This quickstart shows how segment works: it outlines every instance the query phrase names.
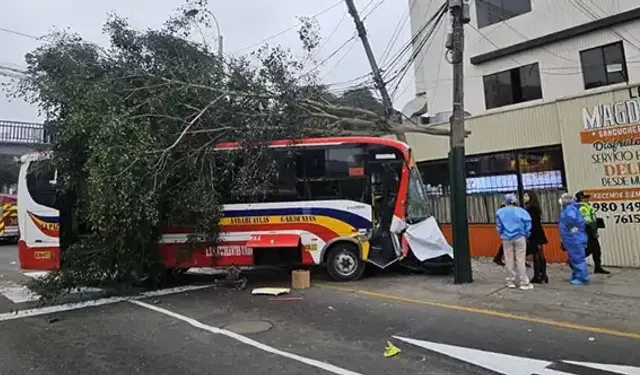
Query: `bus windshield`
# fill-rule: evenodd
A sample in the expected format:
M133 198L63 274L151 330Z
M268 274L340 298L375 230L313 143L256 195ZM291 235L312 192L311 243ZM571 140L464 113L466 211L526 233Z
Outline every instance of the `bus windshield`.
M420 173L417 167L415 167L410 170L406 213L406 222L409 224L414 224L426 220L430 215L430 210L428 198Z

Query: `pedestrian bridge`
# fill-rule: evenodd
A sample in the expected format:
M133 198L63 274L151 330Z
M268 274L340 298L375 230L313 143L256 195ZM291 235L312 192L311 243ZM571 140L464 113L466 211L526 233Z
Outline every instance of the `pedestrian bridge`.
M20 156L30 152L49 149L53 140L53 133L48 130L43 123L35 123L0 120L0 154L5 155Z

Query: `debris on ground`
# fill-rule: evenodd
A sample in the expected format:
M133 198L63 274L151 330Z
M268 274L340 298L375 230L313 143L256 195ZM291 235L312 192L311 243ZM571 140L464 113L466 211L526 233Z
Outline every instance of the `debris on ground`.
M220 280L216 280L215 283L216 285L223 286L235 287L237 289L241 290L245 289L247 283L247 279L240 277L241 269L237 267L230 267L227 274L225 278Z
M257 288L253 289L252 294L255 295L269 295L278 296L283 294L287 294L291 293L289 288L267 287L262 287L264 288Z
M303 297L299 296L287 296L285 297L276 297L268 299L271 301L299 301L303 300Z
M384 356L387 358L394 356L400 353L401 351L401 349L400 349L394 345L389 341L387 341L387 346L385 347Z

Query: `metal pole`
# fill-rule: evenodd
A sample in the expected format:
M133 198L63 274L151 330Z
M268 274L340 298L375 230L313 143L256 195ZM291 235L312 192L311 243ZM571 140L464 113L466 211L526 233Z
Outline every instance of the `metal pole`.
M451 199L452 217L452 231L455 269L454 274L454 280L456 284L472 282L472 274L469 241L466 196L465 130L464 125L464 47L464 23L468 22L468 5L462 0L449 0L449 8L452 18L452 50L453 80L453 114L450 120L451 131L450 144L451 185L452 189Z
M221 29L218 21L216 17L212 12L207 9L206 11L212 18L213 19L217 29L218 39L218 52L219 56L223 56L223 37L221 33Z
M205 12L210 15L213 20L217 30L217 35L218 43L217 50L218 48L218 53L221 57L223 54L223 37L221 33L221 29L218 21L216 17L210 10L206 9ZM193 9L187 12L184 14L188 17L194 17L199 13L199 9Z
M353 0L345 0L349 12L353 19L359 36L361 40L370 65L372 70L373 78L377 88L380 93L385 110L387 119L392 119L394 116L394 112L393 105L387 90L379 68L376 61L369 42L364 25L361 20ZM400 141L406 142L406 138L403 132L397 135L397 136Z

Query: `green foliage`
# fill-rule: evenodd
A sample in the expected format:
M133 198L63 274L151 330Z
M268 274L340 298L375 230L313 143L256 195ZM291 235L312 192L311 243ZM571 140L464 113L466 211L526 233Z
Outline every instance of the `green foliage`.
M10 187L17 184L19 171L19 163L14 160L13 156L5 155L0 155L0 189L3 187Z
M57 170L62 205L61 216L70 218L71 225L62 228L62 269L52 273L40 285L46 302L62 291L82 285L124 288L156 284L165 274L158 251L163 226L188 223L194 229L184 250L186 258L198 246L217 245L222 202L236 194L248 195L265 194L277 174L272 153L265 145L272 140L361 132L380 134L389 131L389 124L379 120L372 96L355 101L349 96L343 102L363 106L372 111L356 111L336 106L324 88L285 49L263 47L245 58L216 56L206 42L193 42L192 33L210 25L205 0L188 1L160 30L136 31L122 18L112 14L103 29L110 39L109 48L102 48L71 33L52 33L42 46L26 56L27 72L13 93L37 104L44 115L57 126L52 164ZM304 19L308 32L301 38L307 51L316 48L318 40L313 19ZM238 141L244 148L233 154L213 150L220 141Z
M195 228L188 244L217 244L222 197L233 185L238 191L258 193L268 188L275 172L266 143L274 139L295 138L333 132L329 120L312 116L297 104L303 99L313 99L321 90L313 81L300 79L303 67L281 48L262 48L248 57L225 58L215 55L206 44L191 41L191 27L200 20L183 9L160 30L137 31L125 21L113 14L103 28L110 39L109 49L101 48L73 34L59 33L50 36L47 43L26 56L27 74L17 87L16 94L36 103L49 120L55 121L57 127L53 163L59 172L59 190L65 196L73 196L74 215L86 224L87 233L63 247L62 270L50 274L42 286L48 296L78 285L107 286L136 286L161 278L163 269L157 249L163 227L176 221L192 224ZM214 152L214 146L220 141L236 141L245 146L231 161L226 153ZM204 8L207 4L201 1L187 6ZM230 172L229 166L239 161L240 167Z

